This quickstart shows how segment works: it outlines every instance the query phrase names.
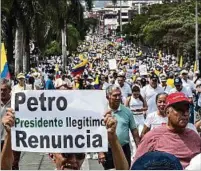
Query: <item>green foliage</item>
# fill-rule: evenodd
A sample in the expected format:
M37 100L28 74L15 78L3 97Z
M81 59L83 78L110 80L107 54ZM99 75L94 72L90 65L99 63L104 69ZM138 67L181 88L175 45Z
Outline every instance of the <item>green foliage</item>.
M86 18L84 21L86 28L86 29L88 32L91 28L94 34L95 30L97 27L99 23L99 20L95 18Z
M24 28L28 34L29 40L34 41L42 54L50 54L55 52L59 52L56 44L52 44L52 42L57 42L61 47L61 30L65 25L67 28L67 49L70 51L75 50L77 45L79 41L84 39L87 31L85 28L85 22L83 14L84 10L81 4L81 0L3 0L1 8L2 12L2 38L5 43L7 47L14 47L15 30L17 26L17 19L22 23ZM85 0L88 11L92 8L93 4L93 0ZM7 48L11 55L13 56L13 49L11 48L10 50ZM54 46L51 48L47 48L47 44L49 46Z
M135 16L134 20L128 24L123 26L123 33L132 36L134 42L142 43L142 44L161 49L168 51L177 55L187 55L194 56L195 40L195 1L192 0L191 2L176 3L158 4L150 6L148 10L145 14ZM199 31L201 31L201 16L199 16ZM198 7L199 12L201 8L201 2L199 2ZM198 40L201 41L201 39Z
M61 54L61 50L60 45L57 41L51 41L53 42L49 42L51 43L46 46L46 51L45 49L44 55L47 56L60 55Z
M67 25L67 46L70 52L76 51L76 49L78 46L80 38L80 34L76 28L72 25Z

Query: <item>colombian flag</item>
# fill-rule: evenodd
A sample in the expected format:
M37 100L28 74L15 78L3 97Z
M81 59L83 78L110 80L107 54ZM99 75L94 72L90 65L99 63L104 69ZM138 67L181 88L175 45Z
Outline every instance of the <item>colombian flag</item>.
M77 75L81 75L84 71L86 64L87 66L88 60L87 59L83 59L83 61L79 64L74 67L71 72L71 74L75 77Z
M137 55L138 56L142 56L142 52L141 49Z
M10 75L7 61L5 49L4 43L2 43L1 46L1 57L0 70L1 74L0 72L1 76L1 78L5 78L9 79L10 77Z

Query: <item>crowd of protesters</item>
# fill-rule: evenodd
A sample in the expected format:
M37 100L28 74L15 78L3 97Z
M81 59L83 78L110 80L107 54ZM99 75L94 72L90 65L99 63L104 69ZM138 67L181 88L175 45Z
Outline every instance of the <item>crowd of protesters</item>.
M143 51L143 49L125 41L118 42L115 38L108 40L98 36L89 35L87 40L78 47L78 52L69 57L70 64L63 71L61 59L53 57L50 60L40 61L38 67L30 69L30 73L19 73L16 78L11 80L1 79L1 116L2 120L1 129L1 165L2 169L19 169L20 152L12 151L11 146L11 136L10 129L15 123L15 113L11 108L11 94L23 90L89 90L105 90L108 103L108 110L104 115L105 123L108 133L108 139L109 147L107 152L94 153L93 158L98 160L105 170L114 169L129 170L164 170L201 169L201 140L200 136L201 130L201 78L199 72L194 68L194 64L189 62L181 66L174 55L166 54L156 50L150 49ZM56 169L80 169L83 162L86 157L90 158L90 154L80 153L58 153L49 155L55 164ZM87 61L82 69L80 73L73 73L73 69L85 60ZM116 68L111 70L109 62L112 58L116 60ZM141 65L146 66L145 72L139 69Z

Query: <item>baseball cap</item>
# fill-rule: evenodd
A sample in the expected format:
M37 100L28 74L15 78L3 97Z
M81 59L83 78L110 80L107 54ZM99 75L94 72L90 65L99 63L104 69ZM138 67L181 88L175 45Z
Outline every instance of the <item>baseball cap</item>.
M19 73L17 76L17 79L21 79L21 78L25 79L25 75L23 73Z
M158 76L155 74L151 74L150 77L150 79L158 79Z
M135 80L137 81L141 81L141 77L139 77Z
M187 70L183 70L182 69L181 74L188 74L188 71Z
M125 73L122 71L118 73L118 77L125 77Z
M167 81L166 76L162 75L164 76L161 76L161 81Z
M174 80L174 85L181 85L182 83L182 81L180 77L176 77Z
M131 168L131 170L183 170L183 168L178 158L171 154L164 152L155 151L153 152L148 152L146 153L135 161Z
M178 92L170 94L169 94L166 99L166 107L164 108L168 108L167 107L172 105L176 103L183 102L190 104L188 103L190 103L188 98L186 97L184 93Z

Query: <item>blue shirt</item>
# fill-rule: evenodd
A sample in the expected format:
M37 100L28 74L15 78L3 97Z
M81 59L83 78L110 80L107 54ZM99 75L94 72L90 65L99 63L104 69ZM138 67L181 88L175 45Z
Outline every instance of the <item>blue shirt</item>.
M46 82L45 86L46 90L53 89L55 89L53 82L51 79L48 79Z
M122 146L129 143L130 141L129 134L129 130L133 131L136 127L136 124L134 120L133 114L130 109L121 104L120 103L119 109L118 107L117 111L112 112L112 115L116 118L117 122L117 124L116 133L119 141Z

